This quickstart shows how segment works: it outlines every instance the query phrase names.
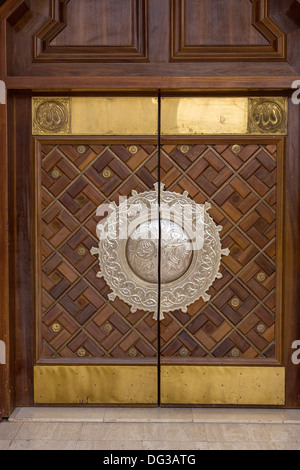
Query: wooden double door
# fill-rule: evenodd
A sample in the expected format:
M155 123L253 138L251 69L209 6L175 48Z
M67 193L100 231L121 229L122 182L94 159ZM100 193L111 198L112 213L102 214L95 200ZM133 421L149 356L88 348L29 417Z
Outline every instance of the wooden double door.
M63 96L26 97L28 115L32 113L33 129L26 128L32 152L23 152L24 164L29 165L28 179L22 175L22 164L17 170L19 191L30 182L27 203L30 208L30 251L34 265L19 292L19 299L29 298L28 289L33 296L23 304L30 333L31 345L23 364L32 378L31 399L35 404L128 405L285 405L285 370L282 358L281 297L281 244L282 195L283 129L276 136L273 132L249 134L249 115L245 119L245 128L237 132L234 100L196 97L185 103L155 97L125 97L127 114L121 97L91 97L94 109L86 98L71 98L68 106ZM98 244L96 229L101 217L96 210L106 203L120 203L120 198L153 190L156 183L164 183L161 190L184 194L199 205L210 203L209 214L220 230L221 246L230 253L221 260L220 273L209 289L207 299L199 298L184 309L176 308L164 314L164 320L154 319L153 313L138 308L133 311L119 296L111 297L111 289L103 277L98 276L99 260L89 251ZM222 135L219 127L214 125L207 131L200 120L221 122L215 110L224 111L227 135ZM21 267L26 265L26 253L20 253L17 262ZM190 117L195 105L200 114L197 122ZM163 282L159 277L155 287L159 299ZM176 130L170 123L177 105ZM244 97L244 103L248 114L250 98ZM64 106L68 116L59 115Z

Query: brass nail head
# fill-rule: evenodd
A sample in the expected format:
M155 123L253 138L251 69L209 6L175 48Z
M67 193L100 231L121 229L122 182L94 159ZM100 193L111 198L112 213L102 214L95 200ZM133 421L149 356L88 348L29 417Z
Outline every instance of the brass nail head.
M110 332L111 332L113 327L112 326L110 323L106 323L103 328L105 332L109 333Z
M231 305L235 307L239 306L240 302L240 300L238 298L234 297L231 301Z
M236 144L232 146L232 152L236 154L240 153L241 149L241 146L237 144Z
M131 145L129 148L130 153L133 154L134 154L138 152L138 147L135 145Z
M111 171L109 169L105 169L102 174L104 178L109 178L111 175Z
M181 152L185 154L185 153L189 153L188 152L190 149L191 148L187 145L181 145L180 150Z
M86 152L86 146L82 145L79 145L77 148L77 152L80 154L82 154Z
M266 277L265 273L261 272L257 274L257 279L260 283L261 282L265 281Z
M57 169L53 169L51 173L51 176L55 179L59 178L61 176L61 172Z
M80 357L84 357L86 354L86 350L82 347L80 347L77 352L77 355Z
M240 352L238 348L233 348L231 351L231 355L234 357L238 357L240 354Z
M181 357L186 357L188 356L188 352L187 348L183 347L181 348L179 353Z
M137 355L137 350L135 348L131 348L128 353L130 357L136 357Z
M51 327L52 331L56 333L60 331L61 329L61 325L58 323L54 323Z

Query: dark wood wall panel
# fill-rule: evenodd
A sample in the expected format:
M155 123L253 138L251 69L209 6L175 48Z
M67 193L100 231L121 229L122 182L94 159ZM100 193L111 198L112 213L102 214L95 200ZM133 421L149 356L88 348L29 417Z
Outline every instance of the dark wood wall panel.
M26 7L13 10L3 25L7 47L14 53L7 52L7 75L15 77L57 77L61 76L78 77L91 77L85 82L88 87L92 77L108 88L110 83L101 82L100 77L122 77L121 89L132 76L130 86L151 87L142 77L157 77L154 87L161 87L166 77L173 77L172 88L177 83L180 88L184 77L188 88L190 77L237 77L241 76L282 77L293 76L300 67L297 51L300 33L297 26L292 29L286 26L289 17L287 0L280 7L276 0L124 0L32 0ZM18 0L21 6L26 3ZM180 62L185 62L184 68Z
M33 378L35 323L32 313L35 309L35 294L36 286L35 267L34 200L35 184L33 158L33 140L31 134L31 94L15 94L13 101L13 108L10 116L13 127L12 139L14 143L10 147L10 177L9 181L11 246L10 273L11 292L15 291L15 295L10 298L10 313L14 338L11 345L13 349L14 388L16 399L15 405L29 406L33 404Z
M54 62L65 61L79 62L84 61L111 61L118 62L147 61L147 32L148 26L147 21L147 0L103 0L95 2L94 0L69 0L65 2L53 0L50 3L50 18L34 36L34 61Z
M172 61L230 61L247 59L257 61L283 59L285 55L285 48L284 35L276 25L270 21L266 14L267 8L267 0L214 0L213 4L208 0L174 0L171 4L171 21Z
M130 0L103 0L95 3L94 0L76 0L67 4L66 19L66 26L56 37L49 41L51 46L121 46L119 45L129 46L134 44L134 32L137 28L134 10L137 6L137 3Z
M257 30L253 21L253 10L251 2L247 0L214 0L213 6L211 0L188 0L179 2L177 7L181 9L182 18L181 16L182 24L186 28L182 32L187 46L203 45L210 46L224 45L231 46L267 45L271 42ZM201 28L198 27L201 22Z

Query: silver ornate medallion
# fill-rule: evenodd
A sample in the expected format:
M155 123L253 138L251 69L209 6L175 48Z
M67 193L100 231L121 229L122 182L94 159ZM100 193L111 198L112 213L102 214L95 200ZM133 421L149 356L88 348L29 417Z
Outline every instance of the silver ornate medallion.
M182 194L164 191L164 184L160 186L160 203L158 207L158 184L154 184L155 190L138 193L133 190L131 196L117 205L113 203L109 205L110 214L97 225L98 246L91 249L92 254L98 254L100 270L97 274L98 278L102 276L113 292L108 296L111 301L117 296L131 307L131 313L138 309L154 312L153 318L157 320L158 290L158 261L160 255L160 279L161 283L160 296L160 319L164 318L164 312L178 310L187 311L187 307L201 297L206 301L210 298L207 291L216 278L223 277L219 272L221 256L230 254L228 249L222 249L219 234L222 227L216 225L207 212L210 207L208 203L201 205L190 199L186 191Z

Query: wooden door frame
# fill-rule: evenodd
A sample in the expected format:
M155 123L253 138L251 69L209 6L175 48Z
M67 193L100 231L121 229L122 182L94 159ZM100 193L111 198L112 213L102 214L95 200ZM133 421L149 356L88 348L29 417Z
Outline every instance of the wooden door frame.
M1 316L2 331L6 333L7 351L7 365L0 368L2 381L5 385L1 391L1 407L3 416L9 416L16 405L33 406L33 374L27 372L33 370L34 356L34 318L29 320L25 310L19 309L20 297L25 292L31 292L31 303L34 296L34 259L31 260L31 266L28 272L28 258L20 261L17 254L21 247L31 247L33 251L34 217L28 226L24 213L30 213L33 208L30 193L33 197L32 183L34 168L28 169L22 187L27 189L25 196L19 193L20 166L16 164L16 155L22 169L28 165L28 147L33 152L33 138L31 134L31 91L8 92L7 106L0 108L3 113L4 108L7 119L5 126L1 125L3 139L0 139L2 152L6 152L6 158L3 162L1 177L1 205L2 227L9 227L9 230L1 230L0 234L1 246L7 248L1 251L1 265L8 267L2 271L1 294L2 312L6 311L6 315ZM300 250L300 241L297 237L297 232L300 222L300 160L294 157L300 153L300 144L297 133L300 128L300 107L289 103L289 133L285 139L286 149L285 153L284 188L294 188L283 195L283 225L285 229L283 235L283 287L282 292L283 314L283 347L282 356L286 371L287 383L285 408L300 408L300 402L298 390L300 383L300 368L291 362L292 342L300 338L300 322L298 311L300 303L298 286L300 270L299 256ZM20 361L25 349L27 353L27 359ZM22 276L18 279L23 279L27 277L21 285L16 276ZM277 142L279 137L273 137ZM19 166L19 173L15 172Z
M30 346L30 338L33 330L32 325L16 316L15 293L15 264L17 257L16 250L15 213L15 175L13 163L16 152L24 159L26 145L15 146L16 136L22 131L28 147L32 146L32 137L16 120L19 110L16 106L16 100L22 101L29 119L30 108L25 104L34 90L54 91L83 90L91 92L116 92L120 93L153 91L197 93L216 95L223 93L250 95L270 92L291 96L293 91L291 87L294 80L299 80L300 76L292 68L291 75L248 76L203 76L193 77L164 77L118 76L111 77L57 76L50 79L46 76L11 76L7 73L6 54L7 50L6 37L6 21L14 13L13 21L17 22L22 19L26 5L25 0L8 0L0 9L0 41L1 45L0 64L0 78L6 85L8 92L6 104L0 104L0 149L1 161L0 184L0 267L0 340L4 340L6 347L6 365L0 365L0 413L7 418L18 404L16 388L24 387L29 395L32 388L32 377L26 376L15 361L18 355ZM293 352L292 345L293 341L300 340L300 238L299 234L300 218L300 105L293 105L290 99L289 114L289 130L286 140L284 186L290 189L284 196L283 272L283 362L285 366L288 386L286 396L286 408L300 408L300 365L293 364L291 358ZM30 234L23 214L22 224L26 231L26 243L30 245ZM16 329L23 334L24 343L16 343ZM33 404L30 399L22 405L29 406ZM30 172L26 177L30 181ZM26 266L22 266L26 275ZM26 281L33 282L33 277ZM26 282L21 288L26 289ZM27 200L27 210L30 204Z

